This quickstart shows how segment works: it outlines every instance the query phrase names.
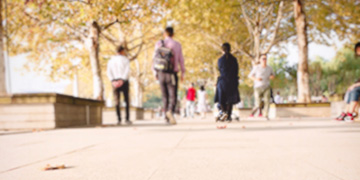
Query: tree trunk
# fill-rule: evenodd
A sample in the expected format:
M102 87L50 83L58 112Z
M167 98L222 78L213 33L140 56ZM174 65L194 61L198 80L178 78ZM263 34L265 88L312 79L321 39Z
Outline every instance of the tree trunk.
M141 72L140 68L140 65L138 60L135 60L136 70L136 72L134 80L134 92L135 90L134 97L135 98L134 105L137 107L143 107L143 92L142 83L144 80L143 81Z
M253 36L254 36L254 47L253 51L254 55L254 60L252 61L252 65L254 66L258 64L260 60L259 61L260 55L260 36L259 25L257 25L260 23L257 23L256 27L255 25Z
M136 77L138 78L134 78L134 98L135 98L134 102L134 106L137 107L143 107L143 90L140 80L140 78Z
M304 10L304 1L302 0L294 0L294 10L296 27L297 35L297 39L299 51L299 60L297 72L298 95L297 102L303 103L307 103L311 102L310 96L309 83L308 57L308 50L307 29L306 18Z
M3 27L2 23L0 23L0 95L5 95L7 94L6 89L6 77L5 64L4 47L4 39L3 41L4 36L3 31ZM2 0L0 0L0 12L4 11L3 10L2 4ZM2 13L0 13L0 22L4 22L3 21L2 16Z
M104 89L103 82L101 74L101 70L99 56L99 45L100 47L99 37L101 29L96 21L94 21L91 25L89 30L90 30L87 44L89 52L90 58L90 62L92 70L93 80L93 97L98 100L104 100Z

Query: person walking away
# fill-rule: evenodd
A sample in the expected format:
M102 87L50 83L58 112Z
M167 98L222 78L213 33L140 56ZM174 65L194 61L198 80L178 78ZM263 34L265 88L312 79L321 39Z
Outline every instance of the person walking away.
M191 83L190 86L187 91L187 96L186 100L187 98L186 107L186 113L189 117L194 118L195 110L195 103L196 95L196 91L194 87L194 83Z
M270 66L267 65L267 56L266 54L262 54L261 56L260 54L260 65L255 66L252 70L248 76L248 77L254 81L254 87L255 105L254 109L258 108L260 107L262 98L264 98L264 116L268 121L268 114L270 102L270 79L274 79L275 76L273 70Z
M155 46L155 51L153 61L153 69L157 80L159 81L161 90L163 106L166 121L173 125L177 123L174 116L177 100L178 78L178 72L181 71L181 81L183 81L185 73L184 59L183 57L181 44L173 39L174 33L174 29L171 27L167 27L164 32L164 39L157 42Z
M203 85L199 87L201 88L200 89L198 93L198 108L201 115L201 118L204 119L207 111L207 96L204 85Z
M122 121L120 108L121 104L120 98L120 94L122 91L124 98L126 105L125 109L126 113L126 124L128 124L129 125L133 123L130 121L130 115L129 110L130 106L129 101L129 81L130 65L130 61L126 56L125 48L123 46L119 46L117 49L117 53L118 55L111 57L107 65L107 75L112 84L115 103L115 107L118 120L118 125L121 125L121 121Z
M228 117L231 118L231 112L233 104L240 102L240 97L238 88L239 82L238 83L239 76L238 78L239 69L237 60L231 53L231 47L229 43L225 43L221 46L224 53L218 60L218 68L220 72L220 76L218 77L217 86L216 84L215 103L220 103L220 110L218 115L215 121L225 121Z

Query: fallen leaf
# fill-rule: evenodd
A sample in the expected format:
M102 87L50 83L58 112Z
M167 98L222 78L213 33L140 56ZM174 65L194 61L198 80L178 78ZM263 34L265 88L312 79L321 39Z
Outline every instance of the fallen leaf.
M45 168L43 168L44 171L55 170L61 169L65 169L66 167L64 164L55 166L51 166L50 164L47 164Z

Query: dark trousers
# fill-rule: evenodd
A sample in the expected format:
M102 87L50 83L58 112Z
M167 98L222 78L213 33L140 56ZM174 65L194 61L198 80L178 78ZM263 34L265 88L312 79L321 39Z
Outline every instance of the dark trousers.
M178 77L176 73L170 73L158 72L158 79L160 83L160 86L162 94L163 108L165 112L171 110L172 113L175 113L177 101L178 78Z
M225 113L227 113L228 117L227 119L230 120L231 118L233 106L232 104L220 104L219 102L218 107L218 109Z
M129 121L129 106L130 108L129 99L129 81L124 81L124 83L121 87L114 89L114 91L115 107L117 115L119 122L121 122L121 116L120 105L121 107L120 98L120 92L122 92L124 97L124 100L126 104L126 121Z

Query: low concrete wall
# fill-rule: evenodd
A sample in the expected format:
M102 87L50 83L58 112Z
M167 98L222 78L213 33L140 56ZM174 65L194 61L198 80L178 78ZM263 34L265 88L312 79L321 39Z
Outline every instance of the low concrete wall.
M269 118L293 117L331 117L331 107L330 103L289 103L287 104L271 104L270 107L269 114Z
M12 96L0 97L0 129L48 129L68 127L94 125L102 125L102 108L104 105L104 101L99 101L74 97L65 95L50 93L42 93L40 94L16 94Z
M235 109L238 111L240 118L245 118L250 116L252 111L252 108L242 108L238 109ZM233 110L234 112L234 109Z

